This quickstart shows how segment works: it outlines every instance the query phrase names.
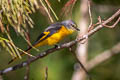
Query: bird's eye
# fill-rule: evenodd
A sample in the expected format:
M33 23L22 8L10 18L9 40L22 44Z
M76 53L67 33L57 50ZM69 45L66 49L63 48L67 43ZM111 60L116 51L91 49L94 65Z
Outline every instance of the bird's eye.
M71 25L75 30L80 31L75 24L71 24Z
M76 26L75 24L71 24L71 25L74 29Z
M75 24L71 24L72 27L75 27Z

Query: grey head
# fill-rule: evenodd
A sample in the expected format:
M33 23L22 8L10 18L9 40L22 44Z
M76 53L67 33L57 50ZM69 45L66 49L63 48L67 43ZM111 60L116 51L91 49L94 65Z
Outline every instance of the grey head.
M74 21L70 20L66 20L61 22L66 28L75 30L80 31L77 27L77 26Z

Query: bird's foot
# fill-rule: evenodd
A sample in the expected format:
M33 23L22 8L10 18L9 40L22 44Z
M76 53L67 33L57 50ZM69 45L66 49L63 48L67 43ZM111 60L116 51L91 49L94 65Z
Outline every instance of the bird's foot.
M53 47L58 48L59 48L61 47L57 44Z

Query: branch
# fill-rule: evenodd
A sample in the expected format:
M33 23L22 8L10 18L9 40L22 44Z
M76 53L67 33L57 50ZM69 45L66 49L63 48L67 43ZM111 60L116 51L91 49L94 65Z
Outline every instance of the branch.
M104 53L99 53L101 54L97 56L88 62L87 67L88 70L90 70L99 64L108 59L112 57L112 56L117 54L120 53L120 41L119 43L110 49L103 52Z
M24 78L24 80L29 80L30 70L30 65L28 63L26 67L26 72ZM30 37L29 32L26 32L26 40L30 42ZM28 56L27 59L29 61L30 56ZM28 42L28 44L28 49L30 46Z
M0 74L0 80L3 80L3 78Z
M48 80L48 67L46 67L45 72L45 80Z
M30 58L29 61L25 61L12 67L7 68L0 71L0 75L2 75L11 71L13 71L17 69L19 69L25 66L27 66L27 64L30 64L38 59L42 58L53 52L60 50L64 48L67 48L72 46L76 44L76 43L81 41L91 36L96 32L103 28L105 26L103 26L104 24L105 25L110 22L115 18L119 16L120 16L120 8L118 11L109 18L102 23L102 24L101 26L101 24L96 27L83 36L79 38L77 38L77 39L70 42L66 43L63 44L58 47L55 47L47 50L43 52L42 52L34 58Z

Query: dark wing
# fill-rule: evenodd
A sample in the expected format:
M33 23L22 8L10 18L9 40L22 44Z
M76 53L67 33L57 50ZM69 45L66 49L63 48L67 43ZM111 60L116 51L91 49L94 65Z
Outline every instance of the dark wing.
M62 25L60 22L56 22L58 23L52 24L47 28L46 27L45 31L57 30L56 31L60 29Z
M38 37L35 42L39 41L43 36L45 36L44 32L43 34L42 32Z
M41 33L33 45L33 46L42 41L46 39L55 33L61 28L62 24L61 23L58 23L50 25L48 28L47 27L43 33ZM45 33L49 32L48 33L48 34Z

